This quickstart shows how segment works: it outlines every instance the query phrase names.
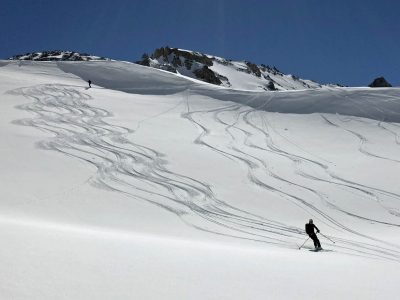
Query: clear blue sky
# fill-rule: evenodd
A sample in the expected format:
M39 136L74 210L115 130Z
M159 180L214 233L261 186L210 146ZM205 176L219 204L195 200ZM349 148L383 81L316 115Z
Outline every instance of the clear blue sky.
M229 0L180 0L104 1L76 0L58 1L41 0L31 1L0 0L0 58L6 58L15 54L44 50L62 49L79 51L112 58L133 61L139 59L144 52L151 53L155 48L166 45L199 51L232 59L245 60L272 65L284 72L325 83L331 82L349 85L368 85L376 76L383 76L394 85L400 86L400 1L370 0L309 0L277 1L249 0L243 1Z

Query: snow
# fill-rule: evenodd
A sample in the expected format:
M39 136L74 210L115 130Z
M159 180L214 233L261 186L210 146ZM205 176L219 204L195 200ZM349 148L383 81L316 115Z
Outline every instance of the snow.
M229 61L228 64L224 63L225 60L217 57L210 69L221 75L226 77L229 79L230 87L238 90L257 91L263 91L267 89L267 85L271 80L273 82L277 90L296 90L313 89L321 87L321 85L310 80L304 80L299 78L295 79L292 75L286 75L280 72L273 72L267 69L263 70L263 67L259 66L262 75L258 77L254 74L248 72L248 68L245 62L239 61Z
M329 299L397 299L400 255L400 189L397 181L400 168L400 88L327 88L296 91L254 92L214 86L176 74L124 62L111 61L65 62L0 62L0 135L3 142L0 148L2 195L0 202L1 245L0 294L3 299L244 299L304 299L314 297ZM307 242L303 251L297 249L305 240L304 223L312 217L323 234L334 240L335 244L320 235L322 246L332 252L313 253L311 241ZM86 86L89 79L93 82L91 90Z

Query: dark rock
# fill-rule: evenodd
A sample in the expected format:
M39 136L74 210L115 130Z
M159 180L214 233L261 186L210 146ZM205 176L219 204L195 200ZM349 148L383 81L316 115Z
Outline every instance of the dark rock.
M379 77L375 79L369 86L370 87L392 87L392 85L388 82L386 81L384 77Z
M184 63L187 70L190 70L192 68L193 62L193 61L189 59L185 59Z
M245 62L247 66L251 72L252 73L258 77L261 77L261 72L257 65L253 63L247 61Z
M266 86L268 90L272 91L276 91L277 89L275 86L273 81L271 80L270 80L267 86Z
M178 67L178 66L182 66L182 63L179 57L175 55L172 61L173 66Z
M140 61L136 61L136 63L144 66L150 66L150 59L148 54L146 53L145 53L142 55L142 59Z
M150 64L150 58L145 58L140 61L136 61L136 63L144 66L148 66L149 68Z
M215 75L222 81L220 82L224 82L227 86L231 86L231 83L230 83L228 78L225 76L218 74Z
M176 67L175 69L172 65L168 64L162 64L157 68L173 73L177 73Z
M219 60L219 64L220 63L223 65L228 66L233 65L231 61L232 60L221 59L223 60Z
M221 85L222 83L221 81L212 70L207 67L209 66L204 65L203 68L195 70L194 73L198 79L212 84Z
M182 57L189 60L195 61L202 64L209 66L213 66L213 60L207 56L203 54L196 52L183 51L176 48L171 48L167 46L166 47L162 47L155 50L152 56L154 58L156 58L163 57L165 61L169 61L168 58L169 54L173 54L177 57Z
M45 51L16 55L8 60L23 60L46 61L86 61L95 59L96 60L109 60L103 57L91 56L86 53L80 53L73 51L52 50L54 51Z

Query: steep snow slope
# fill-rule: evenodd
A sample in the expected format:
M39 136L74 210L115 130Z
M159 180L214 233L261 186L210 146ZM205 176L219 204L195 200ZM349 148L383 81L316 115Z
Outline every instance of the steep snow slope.
M183 92L196 94L220 100L231 101L247 105L253 108L273 112L301 114L324 113L338 114L362 117L383 121L400 122L400 105L398 99L400 88L374 88L350 88L328 87L312 90L268 92L245 91L214 86L192 78L172 74L166 71L148 68L125 62L96 62L86 63L58 62L57 64L61 70L74 74L85 80L89 79L106 88L137 94L172 94Z
M0 221L3 246L0 251L0 295L6 299L124 299L132 297L143 299L251 299L268 297L278 299L320 297L327 299L369 299L397 297L398 264L400 260L400 191L396 180L400 167L399 89L329 89L283 92L246 92L214 86L163 71L120 62L2 62L0 69L0 135L4 142L0 148L2 192ZM320 236L323 246L332 252L314 253L297 248L306 239L302 226L310 217L335 244ZM84 80L93 80L94 88L88 90ZM305 249L313 247L308 241Z

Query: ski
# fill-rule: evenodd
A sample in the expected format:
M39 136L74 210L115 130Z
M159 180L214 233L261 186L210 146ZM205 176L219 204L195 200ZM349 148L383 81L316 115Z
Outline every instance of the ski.
M335 250L327 249L309 249L309 251L314 252L332 252Z

